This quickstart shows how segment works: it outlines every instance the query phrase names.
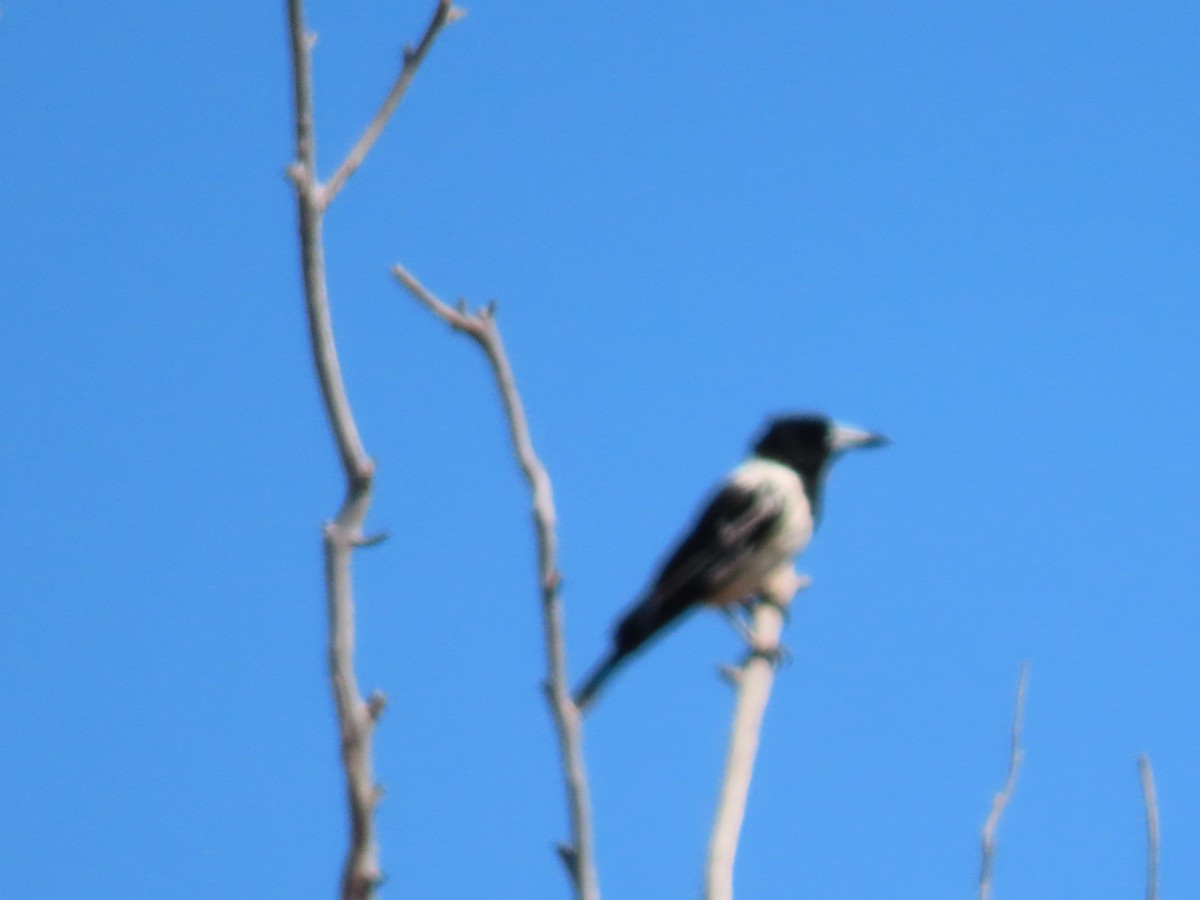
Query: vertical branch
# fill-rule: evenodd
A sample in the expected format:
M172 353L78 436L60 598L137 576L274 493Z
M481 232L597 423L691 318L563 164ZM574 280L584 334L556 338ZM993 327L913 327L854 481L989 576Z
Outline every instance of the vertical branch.
M559 595L560 574L557 567L556 516L550 479L534 450L522 404L495 317L494 304L470 314L461 303L457 310L440 301L398 264L391 272L418 302L452 328L472 338L488 356L506 416L514 454L530 490L537 543L538 574L546 651L547 674L543 686L558 740L571 832L571 844L558 846L578 900L599 900L599 887L595 868L589 792L582 746L581 717L569 693L562 623L562 607Z
M341 757L345 773L351 835L341 880L342 900L371 897L381 876L373 820L379 793L374 781L370 740L385 701L380 693L367 702L361 697L354 669L354 605L350 567L352 549L362 541L362 527L370 501L374 465L363 447L347 397L332 332L323 251L321 190L316 173L311 76L311 38L305 27L302 0L289 0L288 11L293 69L297 159L288 171L296 190L302 270L309 337L321 395L346 480L345 494L336 517L322 527L328 628L328 666L339 729Z
M979 881L979 900L990 900L992 887L992 874L995 851L995 836L1001 817L1014 791L1024 752L1021 746L1021 739L1025 699L1029 669L1029 662L1023 662L1020 668L1017 686L1011 737L1009 768L1002 788L994 797L992 806L981 833L981 863Z
M287 171L296 191L301 265L309 339L321 397L345 477L345 492L337 515L323 526L324 571L328 625L328 668L337 715L350 821L350 838L341 880L341 898L348 900L373 897L381 876L373 814L381 794L373 775L371 738L386 701L379 691L364 701L354 671L355 626L351 564L352 550L374 540L363 537L363 527L370 502L375 465L363 446L342 377L330 315L322 232L323 216L336 190L360 163L391 114L437 33L452 18L450 3L441 0L416 53L406 53L404 66L384 108L377 114L356 147L353 164L343 163L334 191L322 186L317 176L311 57L314 38L307 30L302 0L288 0L287 9L292 67L296 158Z
M289 0L288 7L293 70L296 144L296 161L287 169L297 194L301 263L310 343L323 401L343 467L349 477L370 479L370 462L361 441L344 386L333 337L325 275L322 227L323 213L322 188L317 178L312 96L311 53L314 37L305 28L302 0Z
M1159 820L1156 790L1149 757L1143 753L1138 756L1138 766L1146 815L1147 849L1146 900L1158 900L1159 862Z
M775 665L781 651L781 638L785 612L797 592L808 585L808 579L788 569L779 573L754 609L750 626L754 648L740 668L725 670L737 692L724 773L708 849L703 900L732 900L735 860L757 753L763 718L773 684Z

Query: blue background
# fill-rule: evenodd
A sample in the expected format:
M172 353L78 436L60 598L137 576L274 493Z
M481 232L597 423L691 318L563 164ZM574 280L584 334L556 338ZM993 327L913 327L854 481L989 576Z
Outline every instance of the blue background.
M1151 754L1162 804L1164 896L1186 897L1200 882L1200 727L1195 579L1200 311L1200 8L1190 3L508 4L481 2L440 38L388 132L327 216L327 253L337 337L358 423L380 469L370 523L392 539L356 557L360 680L392 701L375 738L386 897L565 897L552 846L566 831L552 731L537 687L543 667L527 504L482 355L419 308L386 275L398 260L444 298L499 299L502 327L559 506L571 671L579 675L603 649L609 624L768 412L814 408L894 436L893 448L844 460L831 477L824 526L800 565L815 585L799 599L786 636L796 658L777 680L738 861L739 897L966 897L976 889L979 829L1004 774L1017 666L1031 660L1023 774L1000 832L995 897L1137 897L1143 888L1144 824L1134 756ZM0 896L330 897L347 830L331 702L324 672L319 523L335 512L342 486L306 351L291 190L282 175L292 153L284 4L8 3L0 16L0 247L4 602L0 608ZM713 667L737 657L737 638L713 615L695 617L620 675L589 717L587 733L602 885L611 898L695 897L722 759L731 697ZM312 3L319 152L326 177L360 131L429 14L428 4Z

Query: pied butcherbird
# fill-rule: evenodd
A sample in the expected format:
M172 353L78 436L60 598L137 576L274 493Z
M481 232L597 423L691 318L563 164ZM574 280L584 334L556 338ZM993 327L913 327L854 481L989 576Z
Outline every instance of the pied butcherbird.
M888 444L886 437L837 423L821 415L804 415L772 419L753 446L750 457L728 475L659 571L650 588L626 612L614 628L611 650L602 658L575 693L575 702L580 711L588 706L604 683L629 657L687 612L706 605L731 611L761 594L768 582L806 548L819 518L824 478L832 462L847 450Z

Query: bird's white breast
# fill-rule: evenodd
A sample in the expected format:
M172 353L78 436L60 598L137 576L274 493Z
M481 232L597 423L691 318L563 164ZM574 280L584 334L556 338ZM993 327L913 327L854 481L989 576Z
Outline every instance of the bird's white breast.
M769 550L762 561L760 576L784 563L789 563L792 558L804 550L812 536L813 528L812 510L799 475L791 467L769 460L753 457L732 472L731 481L740 487L757 492L768 502L778 503L783 508L779 526L769 543Z

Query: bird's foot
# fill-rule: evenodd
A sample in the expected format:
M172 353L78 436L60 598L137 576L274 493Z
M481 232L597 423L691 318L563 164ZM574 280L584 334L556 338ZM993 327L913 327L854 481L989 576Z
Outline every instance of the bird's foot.
M794 658L792 651L783 643L766 646L761 646L749 641L747 661L754 659L763 659L774 667L785 667L791 664Z

